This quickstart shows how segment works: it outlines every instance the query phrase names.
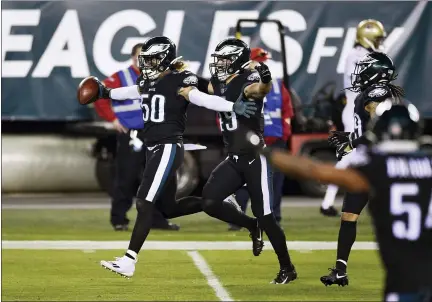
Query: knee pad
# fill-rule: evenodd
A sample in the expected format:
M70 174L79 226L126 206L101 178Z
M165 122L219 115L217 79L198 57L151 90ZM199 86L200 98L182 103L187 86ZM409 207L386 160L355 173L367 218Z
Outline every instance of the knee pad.
M144 212L149 210L153 208L153 206L154 206L152 202L138 198L136 202L136 208L138 212Z

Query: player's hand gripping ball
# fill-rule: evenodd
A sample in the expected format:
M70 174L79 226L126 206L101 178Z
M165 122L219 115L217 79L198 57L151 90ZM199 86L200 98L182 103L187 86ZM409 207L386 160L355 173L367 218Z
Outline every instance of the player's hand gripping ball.
M95 102L98 98L99 100L100 88L100 84L99 86L100 81L95 77L94 76L90 76L84 79L83 79L79 85L77 92L77 98L80 104L82 105L86 105Z

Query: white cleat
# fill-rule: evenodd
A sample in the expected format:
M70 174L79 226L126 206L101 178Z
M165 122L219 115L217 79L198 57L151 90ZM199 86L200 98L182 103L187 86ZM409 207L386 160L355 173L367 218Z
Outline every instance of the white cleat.
M124 277L129 278L133 276L135 269L135 265L137 261L125 256L122 257L116 257L116 261L105 261L103 260L100 262L101 266Z

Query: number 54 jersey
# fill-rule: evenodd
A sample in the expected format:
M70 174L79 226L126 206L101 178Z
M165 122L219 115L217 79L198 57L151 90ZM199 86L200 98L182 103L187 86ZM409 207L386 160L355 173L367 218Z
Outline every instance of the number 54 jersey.
M424 287L432 290L432 155L413 149L410 153L396 151L401 143L388 142L368 152L365 146L359 146L355 155L351 160L353 167L366 177L372 188L369 204L369 208L375 229L376 238L380 249L380 255L387 271L386 292L412 292ZM404 150L409 146L409 142L402 142Z
M219 113L220 128L222 132L225 146L229 154L235 155L253 153L254 151L250 145L246 141L246 136L247 132L252 131L256 133L260 138L262 147L264 143L263 135L264 127L263 100L254 100L257 106L257 110L254 115L249 118L242 116L238 116L233 112L223 112ZM245 87L251 84L259 82L260 78L258 72L248 70L233 78L228 84L222 83L213 78L212 77L211 82L215 95L225 98L228 102L236 102L239 97L243 97L246 101L243 91Z
M142 76L137 79L137 84L140 91L141 99L141 108L143 112L144 128L142 131L142 136L146 145L150 146L158 144L169 144L182 143L187 119L187 109L189 102L177 93L181 87L192 86L197 86L198 82L198 78L192 73L188 71L173 71L154 81L144 80Z

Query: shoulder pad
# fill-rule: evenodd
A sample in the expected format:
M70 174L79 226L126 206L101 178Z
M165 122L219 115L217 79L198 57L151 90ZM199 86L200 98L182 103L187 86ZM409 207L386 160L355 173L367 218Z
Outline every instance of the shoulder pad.
M144 84L144 80L143 75L140 75L136 80L136 85L141 86L145 85Z
M189 73L185 73L185 77L182 82L183 84L188 85L197 85L198 83L198 77L194 74L190 72Z
M260 79L259 73L256 71L251 72L247 77L247 80L250 81L259 81Z
M391 93L389 87L388 87L384 85L375 85L369 88L366 92L367 97L371 99L381 99L384 97L388 97Z

